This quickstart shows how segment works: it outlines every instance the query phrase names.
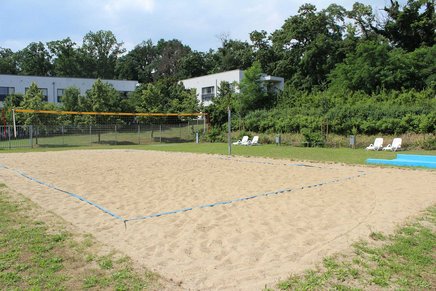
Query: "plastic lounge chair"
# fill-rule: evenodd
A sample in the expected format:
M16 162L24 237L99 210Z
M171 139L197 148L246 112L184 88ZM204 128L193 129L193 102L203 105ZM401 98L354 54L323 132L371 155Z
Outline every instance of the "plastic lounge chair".
M247 136L243 136L242 140L239 140L235 142L233 142L233 145L244 145L248 143L249 139L249 137Z
M251 142L250 140L248 145L254 146L256 145L260 145L259 141L258 143L259 137L260 136L254 136Z
M377 151L382 149L383 147L383 138L376 138L374 142L374 144L370 144L367 148L366 146L366 150L377 150Z
M383 150L390 150L395 152L396 151L400 149L401 149L402 139L400 138L394 138L392 144L389 144L385 147L383 147Z
M242 145L246 146L251 145L252 141L248 139L246 140L248 141L242 141L241 144Z

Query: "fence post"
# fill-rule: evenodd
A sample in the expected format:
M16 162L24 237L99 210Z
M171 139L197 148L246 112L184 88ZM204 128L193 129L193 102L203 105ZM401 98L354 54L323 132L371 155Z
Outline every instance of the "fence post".
M10 130L10 126L6 127L8 128L7 133L8 131L8 141L9 149L11 149L11 143Z
M116 123L114 127L115 131L115 145L117 145L117 127Z
M64 138L64 128L63 124L61 128L62 142L63 147L65 145Z
M137 127L138 139L138 145L140 145L140 126L139 122Z
M92 126L90 123L89 128L90 141L90 145L92 145Z
M162 124L160 124L160 144L162 141Z
M30 147L33 148L33 126L31 125L29 125L29 137Z

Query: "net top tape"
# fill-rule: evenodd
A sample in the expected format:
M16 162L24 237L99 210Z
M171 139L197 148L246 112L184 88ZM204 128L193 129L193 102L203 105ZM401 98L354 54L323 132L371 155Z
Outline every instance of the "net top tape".
M70 115L94 115L117 116L153 116L157 117L162 116L160 117L167 116L206 116L207 113L198 112L192 113L137 113L115 112L87 112L67 111L45 110L20 109L14 109L15 113L34 113L47 114Z

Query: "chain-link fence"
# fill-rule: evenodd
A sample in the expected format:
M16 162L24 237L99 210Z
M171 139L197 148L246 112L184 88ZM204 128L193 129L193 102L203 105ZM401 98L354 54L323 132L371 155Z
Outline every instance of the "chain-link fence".
M60 126L49 125L45 126L19 125L14 128L12 125L0 126L0 148L7 149L29 147L48 147L71 146L108 145L132 145L156 143L166 143L189 142L196 141L196 135L203 136L206 130L204 120L196 119L172 124L109 124L87 125L58 125Z

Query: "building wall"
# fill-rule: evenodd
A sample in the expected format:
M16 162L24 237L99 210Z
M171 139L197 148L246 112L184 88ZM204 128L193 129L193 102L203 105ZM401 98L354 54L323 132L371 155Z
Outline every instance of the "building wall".
M218 88L219 88L221 82L224 81L230 83L240 83L244 76L244 70L234 70L220 73L203 76L183 80L179 81L188 89L196 89L197 98L199 102L206 106L210 105L212 103L211 98L216 97ZM266 75L262 75L260 80L264 82L270 82L276 90L283 90L284 86L284 78Z
M239 83L243 77L243 70L233 70L230 71L208 75L199 77L182 80L181 81L185 87L185 88L192 89L192 88L196 89L197 99L201 102L206 106L211 104L211 96L215 97L217 93L217 89L219 88L221 82L225 81L231 83L235 82ZM209 93L204 93L203 88L213 88L213 92Z
M27 76L17 75L4 75L0 74L0 101L3 101L5 91L10 91L6 93L24 94L27 88L29 88L32 82L36 83L46 96L48 102L58 103L58 96L63 92L61 91L71 87L75 87L80 90L80 94L84 95L92 86L97 79L79 78L55 77ZM118 91L123 93L132 92L134 91L138 83L137 81L115 80L101 80L104 82L111 84Z

